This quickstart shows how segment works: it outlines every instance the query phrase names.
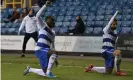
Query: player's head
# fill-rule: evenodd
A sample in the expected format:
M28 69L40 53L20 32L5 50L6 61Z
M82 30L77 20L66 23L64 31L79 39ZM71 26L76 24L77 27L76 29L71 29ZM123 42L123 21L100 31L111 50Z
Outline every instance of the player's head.
M81 17L79 16L77 16L76 19L77 22L81 20Z
M115 18L111 25L111 29L114 30L116 29L117 25L117 20Z
M28 8L24 8L23 13L28 13Z
M31 17L35 16L35 12L34 9L30 9L29 12L29 17Z
M46 22L49 27L51 28L55 27L55 19L51 16L47 16L45 19Z

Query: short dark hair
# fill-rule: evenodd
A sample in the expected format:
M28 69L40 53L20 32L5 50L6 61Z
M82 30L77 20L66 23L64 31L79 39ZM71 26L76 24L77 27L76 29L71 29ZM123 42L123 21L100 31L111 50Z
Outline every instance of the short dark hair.
M46 16L45 21L49 19L50 19L54 20L55 19L51 16Z

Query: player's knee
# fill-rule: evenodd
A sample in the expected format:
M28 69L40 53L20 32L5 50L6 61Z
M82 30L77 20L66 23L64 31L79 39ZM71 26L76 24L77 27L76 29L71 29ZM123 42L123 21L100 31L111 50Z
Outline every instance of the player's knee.
M113 56L121 56L121 51L119 50L115 50L113 54L115 55Z
M107 74L111 74L113 70L113 68L106 68L106 72Z

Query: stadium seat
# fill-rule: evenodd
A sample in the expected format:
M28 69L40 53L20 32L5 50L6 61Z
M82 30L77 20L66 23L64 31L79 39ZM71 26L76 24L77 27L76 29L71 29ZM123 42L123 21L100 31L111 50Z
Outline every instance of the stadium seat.
M124 27L130 27L131 25L131 21L122 21L121 24L122 22L121 26Z
M1 28L1 34L4 35L8 35L9 34L8 30L10 29L8 28Z
M87 20L89 21L93 21L95 18L95 16L88 16Z
M49 12L54 10L54 7L48 7L47 10Z
M131 19L131 15L122 15L122 20L127 21L128 20L129 21Z
M95 21L95 23L94 27L95 25L99 27L103 27L104 22L102 21Z
M80 15L81 11L74 11L73 15L76 16Z
M61 11L57 14L60 16L63 16L67 13L65 11Z
M53 30L54 30L57 35L60 29L59 25L58 27L54 27Z
M112 15L105 15L104 19L105 21L109 21L112 17Z
M121 35L122 34L129 34L131 31L131 27L122 27Z
M70 22L72 17L70 16L65 16L63 21L69 22L68 21Z
M93 27L86 27L85 32L85 34L87 34L91 35L93 30Z
M104 19L104 16L102 15L98 15L100 16L96 16L95 20L98 20L96 21L100 20L100 21Z
M87 16L81 16L82 20L85 21L87 20Z
M98 10L97 13L97 15L104 15L105 11L106 10Z
M45 16L49 16L53 13L51 12L45 12L45 14L44 12Z
M64 16L58 16L57 19L57 21L61 22L62 20L63 22Z
M64 6L72 6L73 3L71 2L66 2L66 5Z
M117 21L117 26L120 27L121 27L122 22L121 21Z
M73 11L67 11L66 14L67 16L71 16L73 13Z
M12 27L12 23L6 23L6 26L4 27L8 28Z
M123 9L123 10L122 14L125 15L126 14L130 14L131 13L131 9Z
M77 11L81 11L82 10L82 6L76 6L75 10Z
M63 26L65 27L69 27L70 26L70 22L63 22Z
M5 28L6 27L6 23L1 23L1 28Z
M75 6L70 6L70 8L69 6L67 10L70 11L74 11L75 10Z
M105 9L107 5L100 5L99 8L99 10L105 10Z
M59 5L60 7L65 6L65 2L60 2Z
M88 11L83 11L82 10L81 15L84 16L88 15Z
M56 22L55 25L56 27L60 27L62 24L62 22Z
M65 12L66 12L68 8L66 7L61 7L63 8L59 10Z
M94 21L87 21L86 25L87 23L87 26L93 26L94 25Z
M120 21L122 17L121 15L117 15L116 18L119 22Z
M58 14L58 12L55 12L55 11L51 13L51 16L57 16Z
M19 28L21 24L22 23L12 23L12 28Z
M112 15L113 13L113 9L111 10L106 10L105 13L107 15Z
M106 9L109 10L113 9L114 6L112 5L107 5Z
M79 5L81 3L78 1L74 1L73 4L75 6Z
M93 34L96 35L101 35L102 31L102 28L100 27L95 27L93 31Z

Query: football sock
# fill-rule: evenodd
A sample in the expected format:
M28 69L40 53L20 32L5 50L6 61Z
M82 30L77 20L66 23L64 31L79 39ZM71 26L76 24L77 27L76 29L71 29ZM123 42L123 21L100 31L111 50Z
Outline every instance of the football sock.
M106 73L106 68L104 67L93 67L92 70L93 71L100 73Z
M115 61L114 65L115 65L116 72L119 72L120 70L121 58L121 54L117 56L115 56Z
M29 72L35 73L41 76L46 76L46 75L43 71L42 69L31 68L30 67Z
M57 55L56 54L52 54L49 59L49 61L46 74L49 74L50 73L54 63L57 57Z

